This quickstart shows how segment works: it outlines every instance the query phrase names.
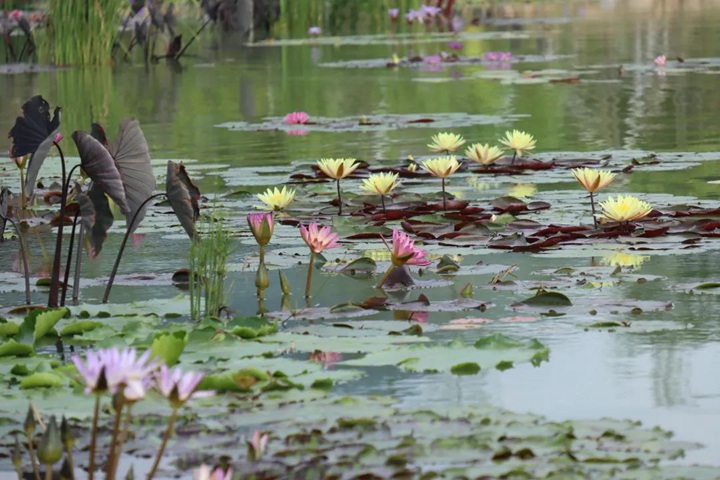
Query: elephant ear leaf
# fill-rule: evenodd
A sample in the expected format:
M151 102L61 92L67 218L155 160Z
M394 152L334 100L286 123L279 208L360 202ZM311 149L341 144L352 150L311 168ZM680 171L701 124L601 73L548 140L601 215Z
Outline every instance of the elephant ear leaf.
M82 224L88 243L88 256L92 259L98 256L107 237L107 233L113 223L114 219L105 193L97 186L93 185L87 194L83 193L77 196L82 220Z
M143 204L152 194L156 187L156 180L152 170L148 146L138 121L132 117L122 121L116 138L109 150L121 175L129 211L125 218L128 228L135 217L135 221L130 232L132 234L144 217L148 206Z
M29 197L34 189L40 169L53 144L55 134L59 131L60 119L60 108L56 106L52 120L50 116L50 105L43 97L38 95L33 97L22 106L23 115L16 118L15 124L7 135L13 139L13 144L10 151L11 158L15 158L30 155L27 170L25 184L26 193Z
M200 192L196 185L192 182L185 169L184 165L169 161L167 169L166 192L168 200L181 224L191 239L196 236L195 223L199 215L199 208L198 201L200 197Z
M86 132L76 131L71 135L77 147L80 156L82 170L93 180L93 188L98 187L110 197L120 208L124 215L128 215L129 208L127 203L125 190L120 173L116 166L115 162L108 151L101 143Z

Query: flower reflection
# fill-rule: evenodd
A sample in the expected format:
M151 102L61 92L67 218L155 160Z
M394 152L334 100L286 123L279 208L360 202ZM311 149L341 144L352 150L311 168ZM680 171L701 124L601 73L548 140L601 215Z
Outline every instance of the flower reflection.
M309 361L317 362L323 364L325 368L331 367L334 364L343 360L342 353L336 352L324 352L320 350L316 350L311 353L309 357Z
M618 267L639 268L646 260L650 258L649 256L622 252L618 252L605 256L601 259L602 264L614 267Z
M509 195L520 199L525 198L529 198L533 196L537 191L537 187L532 184L517 184L509 189Z
M303 136L308 135L309 131L300 129L295 129L297 130L290 130L286 131L286 134L294 136Z

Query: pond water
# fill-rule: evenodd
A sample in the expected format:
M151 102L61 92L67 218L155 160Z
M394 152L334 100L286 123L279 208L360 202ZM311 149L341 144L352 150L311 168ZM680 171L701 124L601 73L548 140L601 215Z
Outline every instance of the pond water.
M631 10L611 2L534 6L535 20L503 21L465 28L460 57L481 57L485 51L511 51L515 59L507 65L466 62L384 67L392 54L429 56L446 49L451 34L378 35L263 44L241 49L208 35L200 40L198 57L184 60L181 71L168 65L123 65L113 69L64 69L45 73L0 75L0 131L8 131L24 100L39 93L64 108L63 133L87 128L91 120L102 120L112 137L120 119L133 115L140 120L161 176L165 159L183 159L204 194L215 199L239 238L231 258L228 305L239 314L252 315L257 309L254 284L256 246L241 225L254 200L249 196L224 197L229 191L260 192L323 157L355 157L373 164L399 165L410 155L425 157L431 134L449 130L471 141L491 142L513 127L530 132L538 139L538 157L598 158L611 153L615 168L657 152L662 163L619 176L606 193L634 193L658 207L684 203L716 207L720 196L718 165L720 145L717 32L720 5L699 7L681 2ZM720 360L717 289L696 290L698 284L717 281L719 239L704 239L700 248L682 249L678 238L642 245L620 238L591 245L569 246L536 253L513 253L481 246L460 248L427 242L430 255L460 255L461 271L451 277L427 276L448 281L445 286L413 290L403 298L411 300L423 292L431 302L456 298L469 281L476 299L493 303L486 311L429 311L427 335L434 339L471 341L493 332L525 340L536 338L550 348L550 360L536 367L524 362L509 370L483 369L478 375L418 374L391 367L368 368L366 377L339 384L334 393L392 395L399 406L488 405L555 418L632 418L673 431L678 439L703 443L705 447L688 451L681 462L720 465L716 453L720 448L720 385L714 372ZM139 230L147 236L129 251L112 299L116 303L177 296L180 292L170 284L169 273L186 266L187 237L160 214L160 206ZM467 200L487 200L510 193L519 184L537 186L531 198L555 203L551 209L525 218L573 224L590 222L584 195L567 170L507 176L467 175L450 179L449 192ZM268 251L273 283L266 293L268 310L280 310L280 291L275 271L282 267L294 288L293 308L300 308L308 255L294 228L281 225ZM325 307L378 295L371 280L332 274L333 265L315 277L313 304ZM576 304L561 316L548 315L547 309L526 309L516 306L539 286L560 287ZM83 276L90 280L108 274L122 232L114 228L100 259L84 264ZM283 114L302 109L331 127L307 127L305 135L291 135L281 122ZM19 276L3 273L0 305L21 304L22 294L6 285L19 285ZM326 256L348 260L383 246L367 240ZM642 256L616 276L609 255L619 252ZM359 117L378 119L398 115L389 128L357 126ZM98 303L103 289L90 281L82 291L82 302ZM513 264L512 285L490 286L492 276ZM407 185L419 194L438 191L432 179ZM16 172L3 160L0 175L3 184L15 185ZM486 319L466 329L447 329L453 319ZM554 79L580 78L572 82L534 81L521 73L533 71ZM597 321L631 322L639 327L587 328ZM16 252L0 248L0 270L7 272ZM407 119L435 118L446 123L407 124ZM394 312L378 312L364 319L391 320ZM332 190L327 186L300 187L298 198L306 191ZM655 67L653 57L667 54L667 66ZM42 257L33 257L33 272L43 269ZM349 180L342 188L357 191L358 180ZM152 280L127 278L131 274L149 274ZM32 294L41 303L44 293L39 289ZM332 345L317 346L331 352Z

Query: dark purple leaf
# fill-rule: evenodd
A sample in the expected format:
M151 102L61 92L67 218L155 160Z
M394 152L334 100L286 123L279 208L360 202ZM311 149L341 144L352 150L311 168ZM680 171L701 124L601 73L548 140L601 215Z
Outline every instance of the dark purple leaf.
M107 232L112 225L114 219L105 193L98 186L93 185L87 194L80 194L77 198L80 208L82 223L88 242L88 254L90 258L95 258L101 252L104 241L107 239Z
M188 176L183 164L178 164L168 160L166 186L167 197L178 219L190 238L194 238L195 234L195 222L199 215L199 207L198 202L200 195L199 190Z
M135 230L145 216L147 205L140 207L153 193L156 187L156 180L152 170L148 146L138 121L132 117L122 121L116 138L109 150L120 173L124 187L129 212L125 220L128 227L137 213L137 216L131 232Z
M82 169L93 180L93 188L98 187L110 197L120 208L123 215L127 216L129 208L126 199L126 195L121 176L110 153L101 143L86 132L76 131L71 135L77 147L80 156Z
M52 146L55 133L59 130L60 118L60 107L56 107L52 119L50 117L50 107L48 102L39 95L31 98L22 107L23 115L18 117L8 136L14 140L10 152L10 157L15 158L30 154L27 170L25 186L27 196L32 195L39 171Z

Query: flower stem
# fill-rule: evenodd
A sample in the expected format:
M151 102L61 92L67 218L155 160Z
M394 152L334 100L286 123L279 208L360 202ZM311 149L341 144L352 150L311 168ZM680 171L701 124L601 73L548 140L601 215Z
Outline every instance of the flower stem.
M262 264L264 263L265 255L265 246L263 245L259 245L259 263Z
M445 178L442 178L442 188L443 206L443 210L445 210L447 209L446 205L446 201L445 182Z
M513 165L515 161L517 156L517 152L515 151L513 154L513 156L511 161L511 165Z
M337 192L338 202L338 215L342 217L342 200L340 186L340 179L336 179Z
M384 199L384 195L381 195L381 202L384 215L386 212L385 202Z
M310 260L308 268L308 272L307 276L305 292L305 297L307 300L310 296L310 292L312 281L312 276L315 258L315 252L311 250L310 256Z
M68 193L66 186L66 164L64 154L58 143L53 143L59 153L61 159L62 181L62 187L58 229L56 237L56 243L51 276L50 289L48 299L48 307L57 307L59 303L58 300L61 262L64 219L66 210L67 197Z
M31 437L28 437L28 449L35 479L40 480L40 475L37 460L34 449L33 445L33 441Z
M93 480L95 467L95 455L97 435L98 422L99 418L100 402L100 394L96 392L96 398L95 402L94 411L91 434L91 440L89 454L89 459L88 476L89 480Z
M594 194L593 192L589 192L591 205L592 215L593 219L594 227L597 228L598 224L597 225L596 211L594 203Z
M395 266L396 265L392 264L390 266L383 276L380 281L377 285L376 288L382 288L384 284L387 280L395 267Z
M116 392L117 398L116 412L113 426L111 442L109 450L109 457L107 461L106 476L106 480L114 480L112 474L113 466L115 463L116 452L120 433L120 426L124 404L122 397L122 390L119 390L117 394Z
M24 211L27 207L27 202L25 190L24 168L20 168L20 175L21 197L21 209Z
M111 466L112 470L110 478L115 479L120 459L124 446L124 444L127 439L129 430L129 426L131 421L132 416L131 411L132 407L132 403L129 403L127 407L125 415L125 419L122 430L119 434L118 444L116 448L116 453L113 464Z
M177 417L178 409L174 408L168 420L168 424L166 429L163 435L162 442L159 448L154 462L150 472L147 477L147 480L151 480L154 476L156 472L165 449L168 441L172 433L175 421Z
M51 463L47 463L49 464L46 464L45 476L45 480L52 480L53 475L52 474L53 472Z

